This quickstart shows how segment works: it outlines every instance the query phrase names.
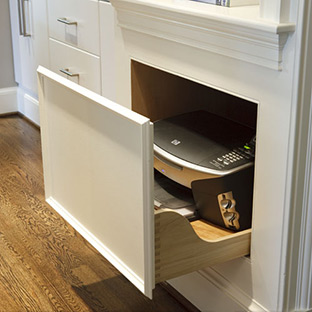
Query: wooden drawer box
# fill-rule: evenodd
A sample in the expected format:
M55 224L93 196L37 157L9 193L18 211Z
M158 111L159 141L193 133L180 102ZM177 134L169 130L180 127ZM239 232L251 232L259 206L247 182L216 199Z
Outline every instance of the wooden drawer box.
M249 254L251 230L247 230L235 233L228 230L222 229L203 220L197 220L189 223L188 220L175 212L166 209L162 209L155 212L155 282L157 283L195 271L203 268L209 266L236 258Z
M50 54L50 69L79 84L97 93L101 93L101 86L100 59L99 57L54 40L50 38L49 42ZM59 72L63 69L63 73Z
M53 38L76 47L97 55L100 55L99 38L99 18L98 1L90 0L48 0L49 36Z
M154 211L153 198L153 125L149 119L102 97L40 66L38 71L40 111L44 168L45 190L47 202L58 212L122 273L147 296L151 298L155 283L194 271L210 265L222 262L248 254L250 245L250 230L235 233L215 227L201 220L190 223L183 217L175 212L163 209Z

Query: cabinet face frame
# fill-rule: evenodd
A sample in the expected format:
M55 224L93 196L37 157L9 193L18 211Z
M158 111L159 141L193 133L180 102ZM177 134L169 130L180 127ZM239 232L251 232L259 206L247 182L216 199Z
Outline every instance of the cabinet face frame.
M106 99L42 67L38 67L38 78L41 127L46 201L81 234L145 295L151 298L154 285L154 231L152 151L153 134L152 125L148 119Z

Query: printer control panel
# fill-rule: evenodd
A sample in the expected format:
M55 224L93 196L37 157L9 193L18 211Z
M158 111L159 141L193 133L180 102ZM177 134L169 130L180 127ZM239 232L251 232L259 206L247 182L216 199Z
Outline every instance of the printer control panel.
M249 162L253 161L255 156L255 151L256 137L254 136L250 142L241 147L235 148L211 161L210 164L212 165L218 169L226 169L242 165Z

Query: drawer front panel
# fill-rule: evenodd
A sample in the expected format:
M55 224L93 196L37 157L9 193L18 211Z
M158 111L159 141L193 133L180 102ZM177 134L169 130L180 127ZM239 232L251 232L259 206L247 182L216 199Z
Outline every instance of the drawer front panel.
M82 86L87 88L97 93L101 94L101 85L100 58L91 54L85 52L62 43L51 39L49 40L50 52L50 69L59 74ZM63 72L59 71L62 70Z
M92 0L48 0L48 13L50 37L56 39L94 54L99 55L100 48L99 47L99 24L98 1Z
M38 71L40 111L44 172L45 194L48 203L59 213L121 272L146 295L151 297L154 284L154 227L152 177L152 147L153 135L152 126L148 119L108 100L40 66Z

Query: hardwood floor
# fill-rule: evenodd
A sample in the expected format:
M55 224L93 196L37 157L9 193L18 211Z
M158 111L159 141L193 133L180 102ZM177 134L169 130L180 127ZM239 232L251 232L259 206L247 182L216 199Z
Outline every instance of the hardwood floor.
M39 130L18 116L0 117L0 312L39 311L72 311L76 312L83 311L189 311L161 287L156 287L152 301L145 297L133 286L69 225L45 203L44 196L40 142L40 135Z

